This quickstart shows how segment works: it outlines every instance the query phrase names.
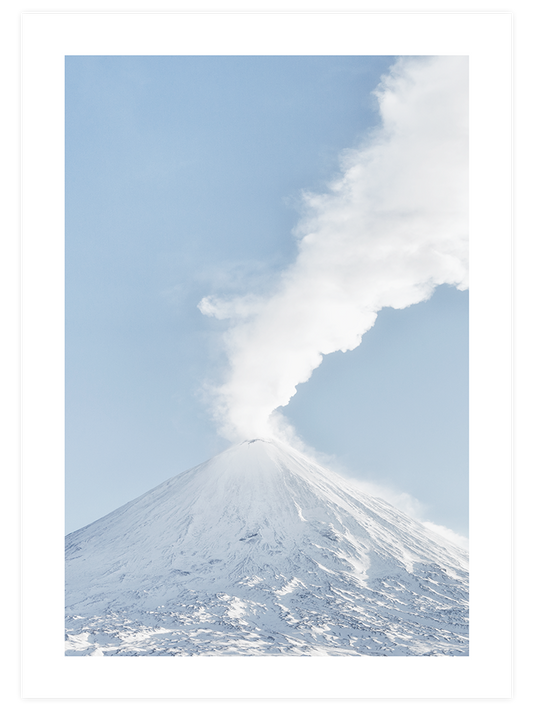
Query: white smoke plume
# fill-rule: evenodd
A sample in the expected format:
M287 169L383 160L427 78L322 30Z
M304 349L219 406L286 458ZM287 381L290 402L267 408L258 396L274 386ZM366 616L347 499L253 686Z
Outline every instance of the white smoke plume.
M275 290L268 298L240 297L234 301L206 296L198 306L205 315L233 319L224 335L229 364L227 379L215 390L216 412L222 434L231 440L280 435L280 419L274 411L289 402L298 384L307 381L326 353L355 349L382 307L404 308L429 298L438 284L450 284L466 290L468 282L468 59L464 57L425 57L398 59L376 89L381 121L363 146L345 151L341 157L341 173L324 194L304 194L304 213L295 231L300 246L296 260L281 276Z

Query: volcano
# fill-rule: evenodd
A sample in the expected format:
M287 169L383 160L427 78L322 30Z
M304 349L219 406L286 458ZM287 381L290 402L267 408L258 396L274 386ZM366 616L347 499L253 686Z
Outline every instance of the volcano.
M377 656L468 655L468 554L382 500L357 491L348 480L320 466L283 442L256 439L234 446L202 464L172 478L106 516L66 537L66 655L368 655Z

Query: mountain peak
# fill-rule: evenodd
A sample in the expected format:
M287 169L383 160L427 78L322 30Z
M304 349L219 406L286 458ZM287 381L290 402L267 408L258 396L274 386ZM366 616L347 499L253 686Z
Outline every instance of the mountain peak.
M115 630L114 642L102 647L104 653L131 654L125 620L155 620L170 630L161 649L154 628L147 632L145 653L178 654L249 654L422 654L431 653L464 654L467 647L467 555L384 502L357 491L347 480L330 472L285 443L256 437L234 446L198 466L172 478L105 517L67 537L67 617L69 654L79 652L84 627L97 621ZM212 630L199 640L199 628ZM82 653L90 653L91 645L85 644Z

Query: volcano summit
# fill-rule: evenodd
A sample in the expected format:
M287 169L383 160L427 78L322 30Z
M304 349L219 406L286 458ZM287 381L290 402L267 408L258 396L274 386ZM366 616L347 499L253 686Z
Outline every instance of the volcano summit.
M66 655L464 655L468 654L468 554L383 501L359 492L345 479L319 466L291 447L276 441L250 440L229 449L198 466L172 478L106 516L66 537Z

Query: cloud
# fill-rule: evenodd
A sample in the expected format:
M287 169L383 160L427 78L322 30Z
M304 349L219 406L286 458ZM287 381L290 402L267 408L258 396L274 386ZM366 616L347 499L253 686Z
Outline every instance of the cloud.
M438 534L442 537L448 540L464 550L469 550L469 539L441 525L428 521L423 521L423 525L430 530Z
M204 297L198 305L199 310L205 315L214 317L220 320L232 318L244 318L258 314L263 306L264 300L252 294L243 296L235 297L229 300L211 296Z
M203 298L199 306L204 314L232 319L223 337L229 365L226 380L214 390L214 411L222 435L232 441L261 436L281 436L278 418L272 417L273 411L289 402L298 384L307 381L326 353L353 350L373 325L381 307L403 308L429 298L438 284L450 284L464 290L468 284L468 59L463 57L427 57L399 59L375 90L382 122L359 148L346 150L340 158L340 173L323 194L303 193L302 217L294 231L299 243L296 260L280 277L275 290L265 299L250 295L227 301L220 297Z

